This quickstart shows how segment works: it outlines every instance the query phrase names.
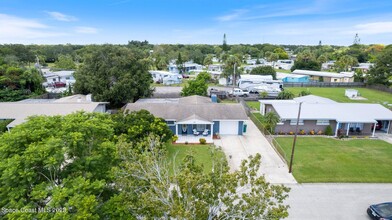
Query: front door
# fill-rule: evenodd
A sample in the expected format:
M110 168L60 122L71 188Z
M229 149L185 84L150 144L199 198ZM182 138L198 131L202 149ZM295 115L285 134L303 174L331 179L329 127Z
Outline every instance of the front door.
M187 125L186 124L182 124L182 134L187 134Z

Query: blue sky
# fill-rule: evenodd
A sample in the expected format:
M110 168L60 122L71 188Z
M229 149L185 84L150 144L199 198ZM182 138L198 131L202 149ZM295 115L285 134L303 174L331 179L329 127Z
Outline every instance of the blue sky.
M0 44L11 43L36 44L101 44L106 43L125 44L130 40L146 40L154 44L168 43L195 44L201 43L212 44L221 44L225 32L228 44L254 44L259 43L315 45L321 40L323 44L344 45L351 45L357 32L363 44L371 44L375 43L392 44L392 0L284 0L280 1L246 0L116 0L0 0Z

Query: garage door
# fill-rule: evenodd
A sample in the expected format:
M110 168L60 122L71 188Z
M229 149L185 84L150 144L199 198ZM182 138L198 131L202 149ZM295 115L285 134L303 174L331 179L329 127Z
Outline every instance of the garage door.
M238 121L220 121L220 134L238 134Z

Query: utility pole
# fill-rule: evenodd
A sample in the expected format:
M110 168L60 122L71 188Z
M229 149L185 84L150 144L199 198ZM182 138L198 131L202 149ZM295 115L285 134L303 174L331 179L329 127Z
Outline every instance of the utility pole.
M233 88L235 88L235 83L236 79L235 81L236 69L236 63L234 63L234 67L233 76Z
M299 121L300 117L301 109L302 102L300 102L299 105L298 115L297 118L295 131L293 143L291 156L289 168L289 173L292 173L292 166L294 155L294 153L296 142L298 130Z

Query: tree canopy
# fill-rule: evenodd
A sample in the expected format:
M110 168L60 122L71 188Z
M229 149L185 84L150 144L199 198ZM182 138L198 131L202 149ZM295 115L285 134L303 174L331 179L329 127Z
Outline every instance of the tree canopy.
M392 85L391 76L392 78L392 46L390 45L383 50L381 54L377 56L376 65L372 68L371 68L368 74L368 83L373 84L383 84L388 86Z
M270 66L259 66L254 68L253 68L250 73L250 74L255 75L272 75L273 79L276 79L276 73L275 69Z
M162 133L163 121L152 116L147 111L139 111L126 116L79 112L65 116L40 116L32 117L25 123L0 136L0 206L3 208L0 217L12 219L147 219L174 218L178 219L255 218L281 219L288 216L288 206L283 203L287 197L289 189L281 185L272 185L266 182L264 176L258 176L261 156L256 155L243 162L239 170L230 174L226 159L214 161L213 169L207 173L203 172L203 168L195 162L195 156L187 155L179 167L174 167L174 173L169 173L170 160L167 159L167 151L164 143L165 137ZM216 154L219 149L215 148L211 153ZM12 210L30 210L25 212Z
M190 80L188 80L187 85L184 86L181 92L181 96L189 96L196 95L203 96L207 96L208 82L211 78L210 74L209 74L206 72L202 72L197 75L196 79Z
M130 49L118 46L108 45L101 46L91 46L85 55L84 62L75 73L76 82L74 86L74 92L85 94L91 93L95 101L108 101L113 106L119 107L129 102L135 101L143 97L149 97L152 93L150 86L152 82L152 78L148 71L149 64L142 54L132 52Z
M59 55L58 59L55 63L55 67L58 69L63 69L72 70L76 69L76 67L75 63L70 55Z
M18 101L22 99L29 98L30 96L42 94L44 90L42 87L43 77L36 68L29 69L12 66L5 64L0 67L0 101Z

